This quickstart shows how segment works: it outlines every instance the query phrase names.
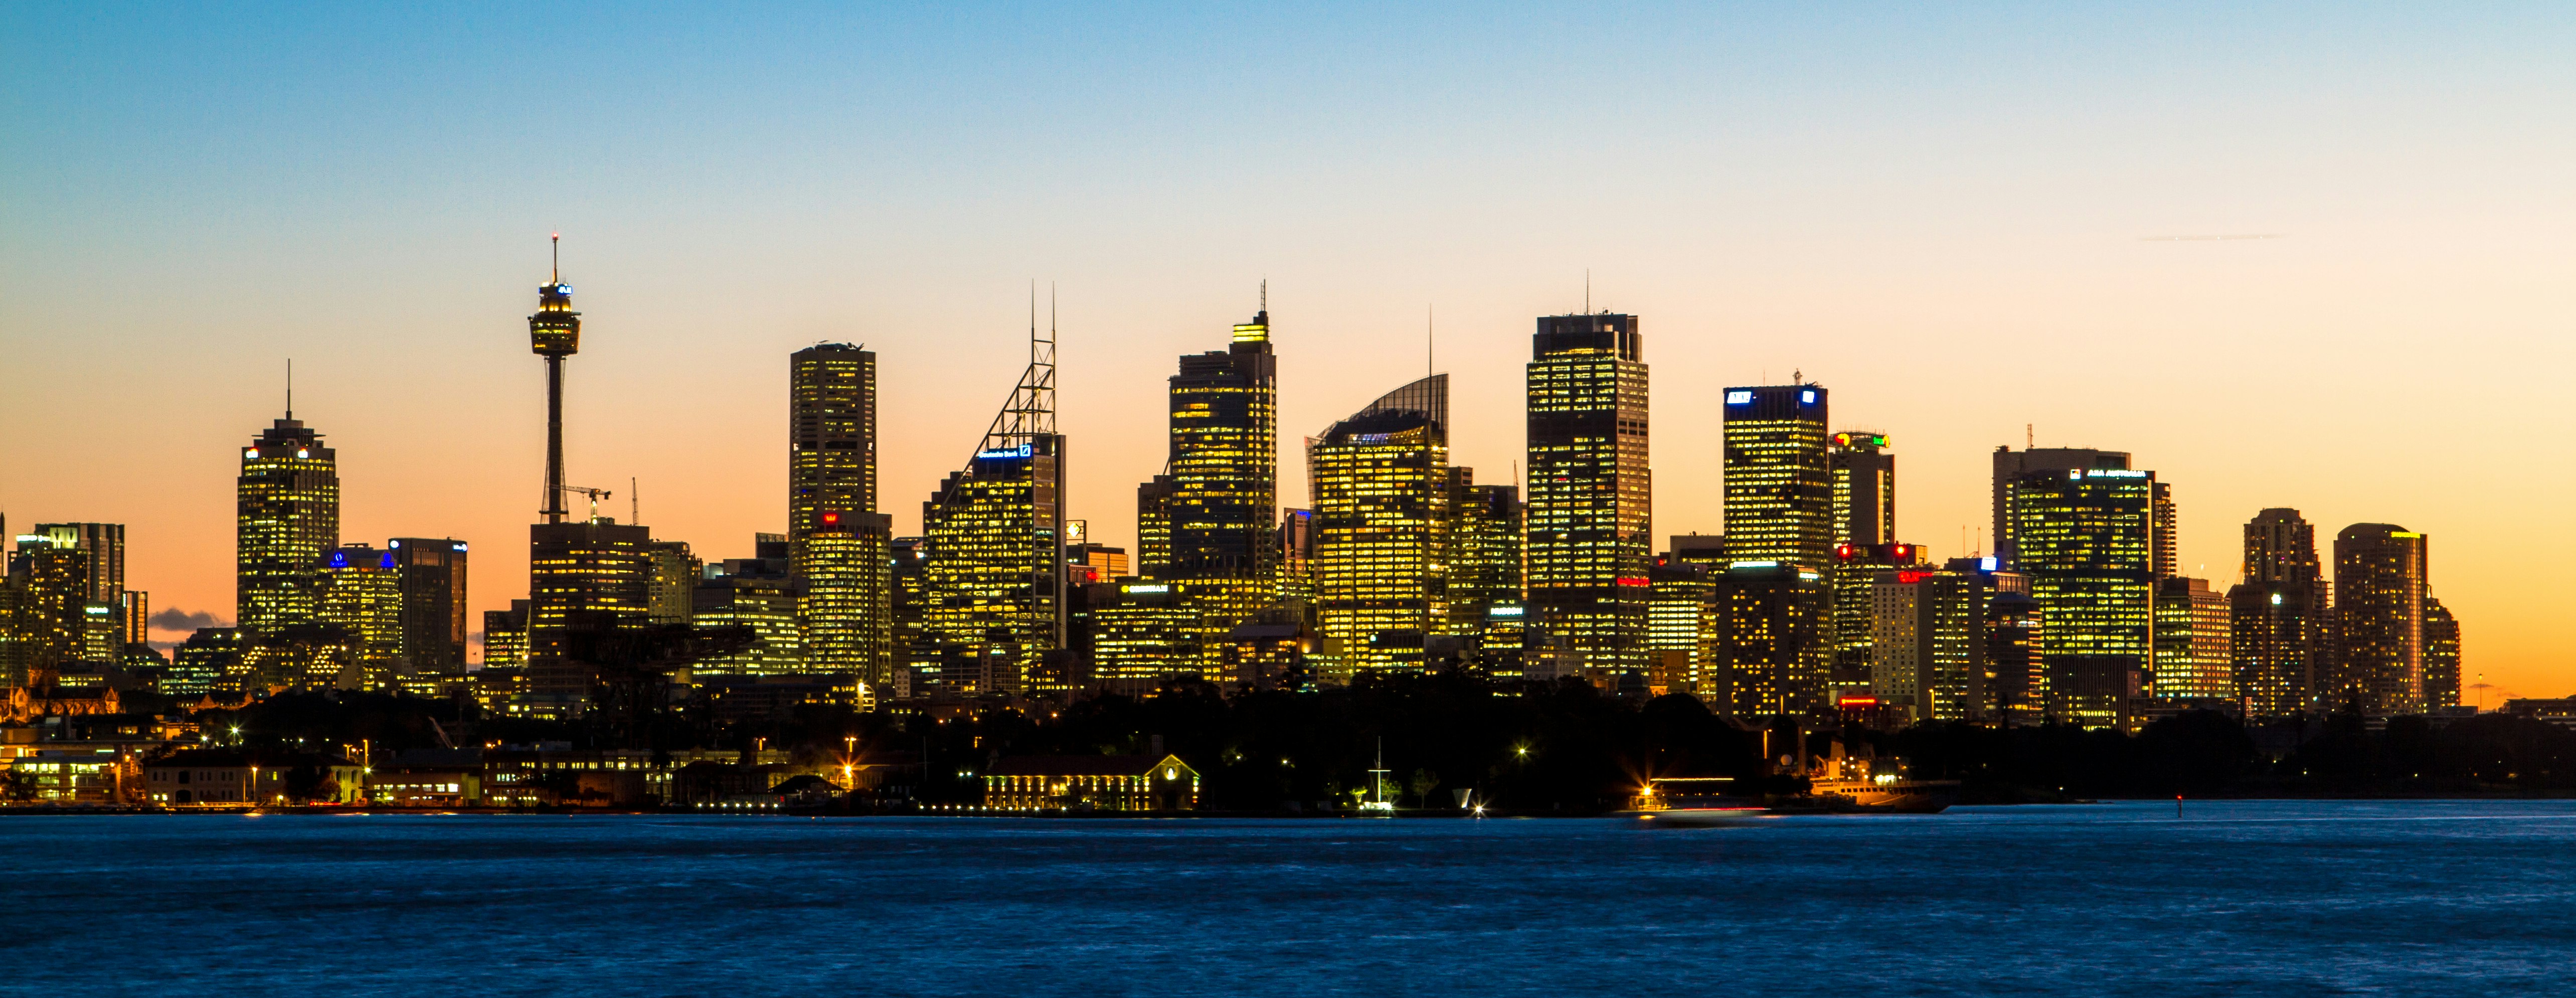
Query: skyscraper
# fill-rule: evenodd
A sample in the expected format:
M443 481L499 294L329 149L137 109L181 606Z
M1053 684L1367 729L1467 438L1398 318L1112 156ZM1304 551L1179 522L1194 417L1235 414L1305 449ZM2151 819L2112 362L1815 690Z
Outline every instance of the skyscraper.
M1323 635L1343 643L1345 670L1418 667L1423 636L1447 626L1447 576L1444 564L1450 515L1446 375L1433 375L1393 391L1306 441L1315 532L1316 603Z
M891 519L877 511L876 450L876 358L873 352L843 344L819 344L791 356L791 445L789 531L791 569L801 582L797 614L809 671L857 674L871 684L883 685L893 665Z
M1540 627L1567 639L1594 666L1626 671L1643 668L1648 567L1652 564L1648 373L1637 316L1599 313L1539 317L1526 375L1528 490L1525 509L1525 578L1528 606Z
M1834 433L1828 459L1831 482L1835 544L1861 547L1894 542L1897 535L1895 525L1895 464L1886 435L1866 432Z
M1208 672L1213 680L1219 671L1215 658L1228 631L1274 599L1277 552L1273 542L1277 503L1276 373L1265 304L1249 323L1233 326L1229 349L1180 356L1178 372L1169 379L1168 523L1169 560L1153 573L1158 580L1180 584L1182 609L1196 616L1199 644L1211 656Z
M1919 545L1888 542L1870 545L1838 544L1823 572L1833 592L1830 631L1832 638L1832 688L1838 692L1876 687L1879 667L1872 649L1876 634L1877 586L1884 572L1899 569L1919 569L1928 562L1928 553Z
M403 650L413 670L462 675L466 667L468 596L468 549L466 543L452 538L392 538L387 549L397 566L401 591Z
M7 674L0 677L13 686L28 685L32 672L56 670L85 656L85 614L89 575L87 552L45 534L20 535L9 561L6 585L0 592L0 666Z
M34 533L45 536L56 546L80 550L85 556L85 572L82 584L84 601L111 605L119 602L125 589L125 527L121 524L99 523L55 523L34 525Z
M803 629L798 625L799 586L791 568L791 545L786 535L757 533L752 558L725 559L707 567L694 591L690 627L708 631L735 630L745 640L730 650L703 657L695 668L709 674L780 675L807 672ZM833 549L827 540L821 550Z
M323 558L338 545L339 497L335 452L322 444L321 435L293 418L291 409L242 451L237 487L237 626L255 635L316 620Z
M1724 503L1728 552L1733 560L1765 560L1799 565L1814 572L1831 566L1838 527L1834 519L1834 481L1828 466L1827 390L1810 382L1790 385L1728 388L1724 396Z
M1451 468L1449 504L1451 517L1445 559L1448 573L1447 591L1450 609L1447 633L1472 636L1483 633L1491 607L1508 603L1516 605L1522 601L1521 546L1524 532L1517 487L1505 485L1475 485L1472 468Z
M2260 511L2244 528L2242 581L2229 591L2235 693L2248 717L2288 716L2316 709L2332 673L2328 593L2312 528L2295 509L2273 508Z
M889 680L894 663L893 581L891 518L884 514L823 509L813 512L814 522L793 545L793 570L800 583L797 589L797 618L802 637L805 672L854 674L872 686L882 686Z
M2027 474L2052 471L2127 470L2130 463L2130 453L2078 448L2032 448L2017 452L1999 444L1992 456L1993 552L2007 569L2014 566L2017 555L2014 540L2015 524L2012 511L2012 497L2015 483Z
M1711 686L1715 704L1721 712L1756 717L1817 714L1832 708L1827 686L1830 669L1830 591L1820 572L1792 564L1769 561L1737 561L1712 576L1715 632Z
M2157 580L2152 669L2155 696L2165 699L2190 700L2227 700L2235 697L2232 608L2228 597L2211 589L2206 579L2169 577Z
M1989 695L1982 663L1978 579L1968 573L1917 567L1882 569L1869 584L1872 639L1869 646L1872 667L1870 693L1876 704L1898 710L1912 721L1962 720L1982 715Z
M2008 484L2013 503L2009 535L2014 540L2018 568L2029 577L2032 597L2043 613L2042 661L2052 696L2051 714L2096 727L2124 722L2130 699L2151 693L2156 483L2151 472L2122 469L2028 471Z
M1064 538L1065 438L1056 430L1054 330L1041 339L1032 320L1029 363L1006 404L996 416L966 468L951 474L923 507L929 555L923 567L923 640L939 651L938 683L967 692L1014 692L1046 653L1065 646Z
M341 629L361 671L356 684L367 690L387 690L399 676L413 671L405 656L404 597L401 568L391 549L380 550L364 543L335 548L324 562L324 583L318 604L321 622Z
M2414 713L2424 710L2423 624L2429 572L2427 535L2390 524L2354 524L2337 534L2334 552L2337 633L2339 637L2338 681L2330 707L2355 707L2368 713Z

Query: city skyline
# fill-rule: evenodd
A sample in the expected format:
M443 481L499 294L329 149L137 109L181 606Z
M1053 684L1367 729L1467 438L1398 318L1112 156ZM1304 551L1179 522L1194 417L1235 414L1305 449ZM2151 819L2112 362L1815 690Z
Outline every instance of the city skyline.
M2080 190L2008 199L1972 192L1877 227L1817 206L1820 190L1757 175L1745 190L1810 194L1777 214L1688 200L1689 219L1737 218L1752 236L1692 238L1599 186L1550 196L1644 240L1628 248L1603 235L1501 256L1432 234L1469 200L1436 200L1431 218L1365 224L1430 262L1392 269L1293 223L1277 246L1231 246L1174 269L1180 245L1219 244L1234 213L1183 191L1183 219L1113 266L1066 245L1096 217L1047 215L1024 246L989 215L947 232L925 214L899 230L939 236L918 265L847 243L821 256L808 224L758 210L728 227L729 259L675 246L707 234L704 217L614 204L635 178L465 214L450 200L362 211L384 237L342 241L363 226L296 210L274 226L232 229L188 207L109 206L100 219L197 250L118 253L136 235L77 231L67 223L92 194L13 210L0 320L12 369L66 372L0 401L0 509L20 522L95 521L130 525L129 588L152 592L155 609L232 616L230 454L283 410L275 373L289 355L302 367L296 414L339 454L343 542L451 536L477 547L470 621L523 597L525 500L542 465L541 389L517 339L544 234L561 225L589 330L567 397L571 481L609 486L639 478L645 523L716 558L748 554L751 533L785 533L782 357L819 340L860 344L882 356L885 506L901 535L920 533L912 504L964 460L1018 362L1022 282L1062 275L1064 430L1075 446L1068 517L1091 523L1095 541L1134 548L1132 486L1158 472L1171 355L1202 350L1270 278L1282 431L1310 435L1421 369L1420 307L1439 308L1434 360L1456 386L1450 460L1500 484L1522 450L1520 369L1530 317L1581 311L1589 266L1592 302L1640 317L1658 377L1653 536L1721 531L1715 385L1780 383L1794 369L1835 392L1835 430L1886 432L1906 471L1897 537L1946 557L1986 549L1986 456L1998 443L2121 449L2172 484L2182 513L2180 573L2232 583L2243 524L2263 508L2292 507L2329 537L2349 524L2397 523L2440 540L2440 602L2465 620L2467 675L2533 696L2557 694L2572 677L2545 624L2571 585L2510 556L2529 540L2522 494L2562 494L2568 471L2516 460L2504 426L2562 426L2534 372L2565 355L2535 304L2564 274L2563 254L2536 240L2564 199L2508 220L2502 195L2451 194L2353 162L2343 183L2389 182L2422 202L2411 213L2293 197L2290 170L2249 153L2219 169L2256 193L2222 197L2172 160L2135 210L2085 214ZM1928 259L1968 207L2005 210L2007 240L1975 237L1947 260ZM2501 419L2388 403L2470 391ZM23 190L68 161L18 154L7 177ZM2426 215L2456 229L2426 250L2396 235ZM1306 495L1302 463L1284 446L1277 494ZM78 427L98 442L95 458L40 448ZM1576 223L1525 209L1507 212L1513 226L1553 233ZM1492 184L1562 179L1507 164L1484 176ZM1648 123L1651 152L1677 152L1673 122ZM1269 174L1231 174L1231 191L1274 190ZM2125 174L2088 160L2073 175L2104 185ZM2140 345L2115 355L2065 347L2124 338ZM331 249L328 258L276 241L289 233ZM2209 234L2285 235L2244 241L2154 239ZM812 193L793 191L736 206L784 206ZM1901 205L1872 173L1871 205ZM106 273L147 293L101 293ZM2499 362L2537 347L2541 364ZM74 305L118 301L103 317ZM1795 235L1804 216L1827 234Z

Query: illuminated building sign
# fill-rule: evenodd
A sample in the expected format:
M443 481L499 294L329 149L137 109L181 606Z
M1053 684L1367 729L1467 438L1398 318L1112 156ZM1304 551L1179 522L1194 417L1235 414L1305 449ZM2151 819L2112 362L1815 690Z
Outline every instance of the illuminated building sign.
M979 451L975 456L979 459L1012 458L1025 458L1033 455L1032 444L1023 444L1015 448L1005 448Z
M1751 404L1753 400L1753 393L1748 390L1727 391L1725 403L1729 405L1742 405Z

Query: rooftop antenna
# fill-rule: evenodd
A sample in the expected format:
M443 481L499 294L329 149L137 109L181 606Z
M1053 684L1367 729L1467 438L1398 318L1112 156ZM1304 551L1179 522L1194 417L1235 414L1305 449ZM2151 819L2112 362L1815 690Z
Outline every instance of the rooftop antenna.
M640 524L640 496L636 478L630 476L630 525Z
M1436 363L1434 359L1434 314L1432 305L1426 303L1426 377L1432 376L1436 371Z
M292 359L288 358L286 362L286 390L285 419L292 421L293 385Z
M1591 310L1591 269L1587 267L1585 282L1585 305L1584 310L1586 314L1590 314Z
M2035 449L2035 424L2030 423L2026 423L2026 450Z
M559 231L550 234L550 248L552 259L550 265L550 281L555 284L560 285L559 249L560 235Z
M1260 283L1260 311L1266 314L1267 306L1267 281L1265 277Z

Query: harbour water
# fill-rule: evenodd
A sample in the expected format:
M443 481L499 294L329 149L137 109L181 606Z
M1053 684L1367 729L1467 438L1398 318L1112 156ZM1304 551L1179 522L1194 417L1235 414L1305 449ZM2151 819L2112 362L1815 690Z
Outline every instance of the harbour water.
M713 818L634 816L73 816L0 818L0 977L14 994L866 994L1916 994L2487 994L2576 992L2576 801L2187 802L2048 807L1961 808L1933 817L1798 816L1727 828L1667 829L1618 820L1090 820Z

